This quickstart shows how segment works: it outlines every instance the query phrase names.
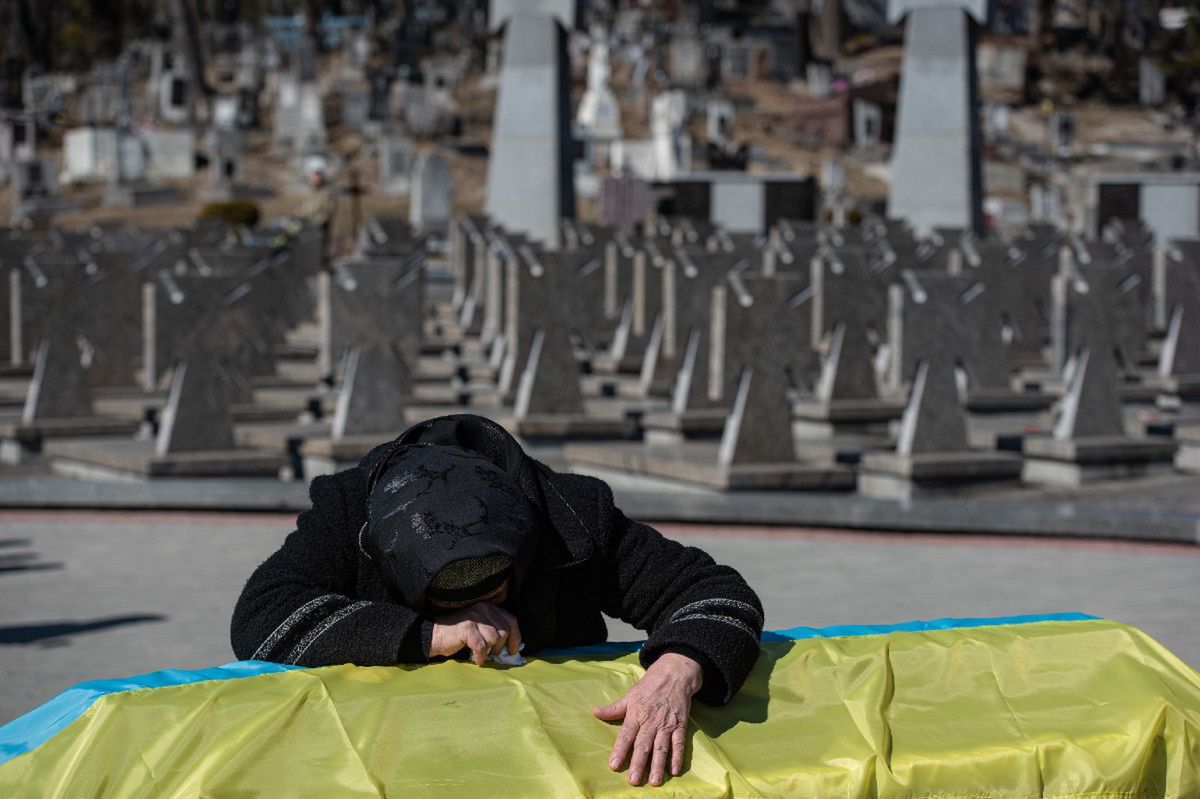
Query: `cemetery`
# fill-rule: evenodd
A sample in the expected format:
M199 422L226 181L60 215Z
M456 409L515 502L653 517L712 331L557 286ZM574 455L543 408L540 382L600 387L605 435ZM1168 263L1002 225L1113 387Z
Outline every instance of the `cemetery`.
M769 564L772 536L798 530L1003 546L1108 546L1175 557L1177 596L1143 615L1182 661L1138 629L1036 607L1078 652L1015 630L1015 641L1066 669L1088 660L1086 646L1126 647L1141 664L1118 715L1081 722L1079 737L1115 735L1169 684L1168 785L1153 797L1200 793L1200 755L1179 742L1200 737L1200 642L1194 628L1200 519L1200 177L1199 13L1171 2L916 0L684 4L534 0L307 3L142 2L154 22L82 57L47 63L48 28L19 0L0 10L0 267L0 521L72 512L186 519L307 511L311 480L356 467L372 450L426 419L467 413L495 422L551 470L602 478L628 518L708 532L768 531L745 551ZM760 756L744 724L727 731L709 708L698 723L731 751L697 750L695 795L787 795L786 768ZM576 789L546 777L522 795L602 795L623 785L566 762L592 747L557 730L546 745ZM937 796L1001 785L986 770L912 783ZM0 725L0 793L49 767L10 757ZM885 642L862 654L874 679L893 679ZM797 663L751 678L773 700ZM1115 769L1104 791L1140 790L1139 771ZM970 605L967 580L946 591L947 617ZM1030 725L997 681L993 711ZM976 665L1005 662L1011 623ZM966 705L940 709L937 724L971 726ZM933 740L905 741L905 757L938 759ZM927 651L969 631L931 626ZM251 792L268 784L263 771L247 782L207 783ZM262 756L285 775L290 742ZM889 770L876 795L909 795ZM224 717L221 735L245 735L250 721ZM488 684L464 680L463 695L484 703ZM816 766L804 790L835 792ZM1048 705L1070 712L1063 694L1039 687ZM938 582L913 561L908 585ZM1077 645L1072 625L1100 624ZM836 790L869 789L861 773ZM306 690L282 671L273 684ZM813 678L831 692L843 676ZM18 711L0 703L1 725Z

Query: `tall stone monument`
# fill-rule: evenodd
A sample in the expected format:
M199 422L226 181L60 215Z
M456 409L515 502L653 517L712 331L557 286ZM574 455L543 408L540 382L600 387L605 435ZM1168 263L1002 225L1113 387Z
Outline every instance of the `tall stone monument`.
M918 235L928 235L935 227L964 229L983 234L981 139L975 45L979 26L987 23L988 0L889 0L889 20L894 23L907 17L899 103L888 210L890 216L907 220Z
M487 178L485 210L496 223L512 231L525 234L551 248L558 247L559 220L575 216L569 92L570 75L566 50L566 33L554 16L539 14L517 14L507 21Z

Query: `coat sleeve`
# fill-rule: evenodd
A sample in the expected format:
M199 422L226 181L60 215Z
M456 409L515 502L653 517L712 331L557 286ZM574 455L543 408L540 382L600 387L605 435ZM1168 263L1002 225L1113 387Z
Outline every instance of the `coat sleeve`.
M697 697L708 704L725 704L738 692L757 659L764 618L759 597L733 568L716 564L706 552L668 539L647 525L628 519L614 506L607 532L604 573L602 577L603 611L649 633L641 652L641 663L647 667L665 652L679 652L695 658L703 667L703 685Z
M397 604L359 600L354 597L357 568L357 531L348 531L343 496L335 477L316 477L309 492L314 506L299 516L296 530L287 537L283 545L252 573L235 607L231 625L231 641L236 657L307 666L318 666L351 663L362 665L393 665L401 662L426 663L432 624L423 621L415 611Z

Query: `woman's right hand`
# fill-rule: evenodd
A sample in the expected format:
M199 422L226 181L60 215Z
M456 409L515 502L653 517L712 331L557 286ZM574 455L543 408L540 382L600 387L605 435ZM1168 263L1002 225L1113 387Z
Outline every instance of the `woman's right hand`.
M478 602L436 619L433 626L429 657L452 656L465 648L470 649L472 662L483 666L489 654L498 653L507 648L509 654L515 655L519 652L521 636L516 617L492 602Z

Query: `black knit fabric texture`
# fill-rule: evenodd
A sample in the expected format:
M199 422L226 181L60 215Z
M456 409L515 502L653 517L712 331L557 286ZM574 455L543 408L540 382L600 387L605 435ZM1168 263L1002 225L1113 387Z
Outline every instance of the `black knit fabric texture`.
M443 580L460 578L457 584L441 585L457 598L486 595L489 590L471 590L510 567L518 585L533 554L538 536L538 518L516 479L483 456L452 445L417 445L400 446L374 464L368 479L368 526L362 538L363 550L409 607L424 608L429 584L444 571ZM473 564L473 572L462 564Z
M524 454L517 442L495 423L477 416L461 415L428 420L372 452L358 468L313 480L310 489L312 508L300 515L296 531L251 575L233 613L231 641L237 657L314 666L337 664L383 665L426 662L435 613L409 602L397 585L405 583L376 558L386 549L368 542L372 475L382 475L406 447L454 448L486 459L519 488L533 516L536 534L520 585L503 604L517 618L528 655L545 648L596 644L608 639L603 614L619 618L649 634L639 658L647 667L666 651L695 657L704 670L699 700L714 704L725 703L738 691L758 657L763 618L759 598L734 569L717 564L703 551L668 539L649 526L626 518L614 505L610 489L600 479L556 472ZM487 533L464 536L436 532L456 542L444 549L462 557L496 553L471 550L463 541L486 540ZM439 570L429 568L424 587ZM403 534L411 535L417 528L410 523Z

